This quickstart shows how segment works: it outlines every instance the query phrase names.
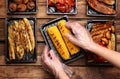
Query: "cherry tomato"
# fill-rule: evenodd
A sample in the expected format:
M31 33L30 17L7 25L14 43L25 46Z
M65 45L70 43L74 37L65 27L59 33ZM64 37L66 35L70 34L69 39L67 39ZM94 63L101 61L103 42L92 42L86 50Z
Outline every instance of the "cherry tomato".
M96 43L103 47L107 47L101 42L98 42Z
M48 6L54 6L53 2L50 0L48 0Z
M66 0L66 3L72 6L72 8L75 4L76 3L72 0Z
M68 7L67 9L66 7L66 12L70 12L72 9L72 7Z
M58 3L56 7L59 11L64 12L65 12L66 8L64 5L59 4Z
M59 3L63 5L65 4L65 0L58 0L58 4Z

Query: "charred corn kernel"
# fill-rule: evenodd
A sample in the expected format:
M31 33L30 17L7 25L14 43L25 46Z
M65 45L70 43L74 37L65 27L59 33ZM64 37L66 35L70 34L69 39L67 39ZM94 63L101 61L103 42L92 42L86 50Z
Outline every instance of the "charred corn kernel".
M18 22L16 22L15 20L14 25L13 27L17 29L15 30L14 34L15 46L16 51L16 55L19 60L21 60L23 58L24 54L24 50L20 40L21 40L20 37L19 31L20 33L19 28Z
M30 52L32 49L32 45L31 45L29 37L27 31L25 29L25 24L23 20L19 20L18 24L19 22L19 29L20 33L19 34L22 42L21 42L25 51L28 52Z
M34 51L33 53L35 46L35 40L34 35L31 24L30 23L28 19L27 18L23 18L23 20L25 24L25 28L28 34L29 38L32 48L31 52L33 55Z
M70 57L69 52L65 44L59 31L57 27L55 26L51 26L53 27L49 27L47 30L48 33L53 43L61 57L65 60L68 60Z
M64 40L69 51L71 55L73 55L80 51L80 48L78 47L68 40L69 39L65 37L65 33L72 34L70 30L67 28L66 28L65 24L66 26L66 21L64 20L62 20L58 22L58 27L61 33Z
M8 27L8 32L9 36L8 34L9 47L9 56L10 60L14 60L15 58L15 44L13 39L12 28L11 30L12 25Z

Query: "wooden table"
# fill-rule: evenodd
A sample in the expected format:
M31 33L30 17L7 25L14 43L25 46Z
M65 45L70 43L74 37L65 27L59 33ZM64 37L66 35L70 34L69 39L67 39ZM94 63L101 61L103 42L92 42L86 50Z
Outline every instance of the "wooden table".
M38 13L35 15L7 15L6 12L6 0L1 0L0 5L0 79L53 79L53 76L52 76L44 71L41 64L41 54L44 47L45 43L41 34L39 30L40 25L41 25L51 20L52 19L62 16L61 17L64 15L47 15L46 12L46 0L38 0ZM5 18L11 16L15 17L24 16L35 16L37 19L37 27L36 25L37 31L37 61L36 63L24 64L6 64L5 59L5 33L4 35L5 27ZM83 58L76 61L69 64L68 64L76 73L78 75L83 79L120 79L120 72L117 68L113 67L87 67L85 64L85 58ZM116 21L116 25L117 43L117 51L120 52L120 1L118 0L117 12L117 16L114 18L95 17L90 17L86 16L86 0L78 0L77 4L78 6L77 11L78 9L78 14L76 15L68 15L70 19L70 20L74 20L78 22L83 25L85 25L87 20L90 19L115 19Z

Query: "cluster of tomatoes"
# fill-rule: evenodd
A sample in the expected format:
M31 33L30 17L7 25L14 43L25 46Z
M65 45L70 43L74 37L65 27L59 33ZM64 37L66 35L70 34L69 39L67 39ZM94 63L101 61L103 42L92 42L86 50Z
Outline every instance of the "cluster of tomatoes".
M48 6L55 7L57 7L55 8L61 12L67 12L67 13L71 11L75 4L75 1L71 0L48 0Z

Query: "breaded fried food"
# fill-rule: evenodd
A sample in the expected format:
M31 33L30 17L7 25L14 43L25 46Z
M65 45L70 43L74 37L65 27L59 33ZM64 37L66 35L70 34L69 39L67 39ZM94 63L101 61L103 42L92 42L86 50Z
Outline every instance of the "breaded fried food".
M19 20L19 24L18 22L19 26L20 36L24 50L28 53L28 52L32 51L32 48L29 38L27 31L25 29L25 24L23 20Z
M19 4L17 8L17 9L19 12L23 12L27 10L27 6L24 4Z
M65 44L59 31L57 27L58 26L52 26L48 28L47 31L53 43L61 57L65 60L66 60L70 59L70 55L68 50Z
M25 24L25 28L28 34L29 38L32 48L31 54L32 53L33 53L35 46L35 40L34 35L31 24L30 23L28 19L26 18L23 19L23 20Z
M93 8L94 10L98 12L103 13L103 14L115 14L116 13L116 11L110 7L106 5L104 3L102 3L97 0L87 0L88 3L90 7ZM105 1L105 0L104 1ZM106 1L107 1L107 0Z
M9 6L9 10L13 12L17 10L17 4L15 3L10 3Z
M66 21L64 20L62 20L58 22L58 27L64 40L67 47L71 55L73 55L79 52L80 50L80 48L78 47L68 40L69 39L65 37L65 33L72 34L70 30L67 28L66 27Z

